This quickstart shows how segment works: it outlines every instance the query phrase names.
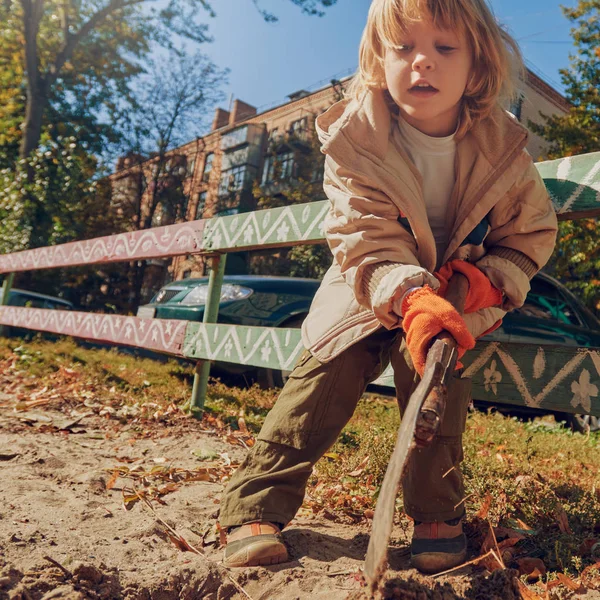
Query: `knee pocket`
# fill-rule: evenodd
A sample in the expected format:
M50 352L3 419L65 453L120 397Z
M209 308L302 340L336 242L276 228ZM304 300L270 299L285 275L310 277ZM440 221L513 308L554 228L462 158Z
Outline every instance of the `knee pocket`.
M341 367L340 360L329 363L321 363L305 349L290 375L276 403L269 413L257 439L287 446L300 450L305 449L309 443L312 436L320 431L332 394Z
M467 412L471 397L471 379L465 378L453 377L448 387L448 397L443 419L439 431L439 436L443 438L454 438L462 436L465 430Z

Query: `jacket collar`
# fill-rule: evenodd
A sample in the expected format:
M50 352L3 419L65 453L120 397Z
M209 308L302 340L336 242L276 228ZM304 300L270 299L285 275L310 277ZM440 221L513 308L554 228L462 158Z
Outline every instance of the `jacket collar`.
M338 150L345 153L348 149L348 143L354 146L356 152L384 161L389 147L394 108L391 104L386 91L379 89L367 89L359 99L342 100L336 103L316 118L316 126L323 152L330 155L338 162ZM522 149L526 145L528 134L527 129L505 111L497 107L489 117L477 123L458 144L459 148L463 145L475 145L489 165L502 165L509 154L513 154L516 148Z

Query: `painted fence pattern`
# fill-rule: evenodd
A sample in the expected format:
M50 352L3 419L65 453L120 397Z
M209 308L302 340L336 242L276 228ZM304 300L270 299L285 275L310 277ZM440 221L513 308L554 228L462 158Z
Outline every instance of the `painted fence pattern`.
M324 242L322 224L329 205L327 200L298 205L197 221L21 252L0 256L0 273L8 274L22 271L194 254L217 255L240 249L273 248ZM290 370L303 349L298 329L251 327L51 310L0 306L0 324L74 336L90 340L143 348L203 361L221 361L260 367ZM465 375L473 378L475 397L498 402L578 413L600 414L600 348L553 347L511 343L479 342L476 348L464 357ZM537 164L561 220L600 215L600 152ZM376 383L392 385L392 373L388 369ZM215 284L218 292L221 282L217 276Z

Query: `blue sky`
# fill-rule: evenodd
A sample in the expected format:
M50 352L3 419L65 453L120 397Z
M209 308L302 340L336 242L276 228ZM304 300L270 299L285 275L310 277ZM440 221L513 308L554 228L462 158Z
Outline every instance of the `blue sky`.
M230 68L229 84L223 87L228 99L220 105L227 109L230 95L249 103L261 111L287 101L287 95L301 89L314 89L327 84L332 77L348 74L357 67L358 46L371 0L339 0L322 18L305 16L288 0L259 0L261 7L275 13L279 18L279 23L266 24L250 0L216 0L212 3L217 14L216 18L208 20L214 42L201 48L221 68ZM570 22L563 16L559 3L552 0L489 0L497 17L519 41L526 60L546 81L562 92L558 69L568 66L568 54L573 51L570 35ZM563 0L565 6L576 6L576 0Z

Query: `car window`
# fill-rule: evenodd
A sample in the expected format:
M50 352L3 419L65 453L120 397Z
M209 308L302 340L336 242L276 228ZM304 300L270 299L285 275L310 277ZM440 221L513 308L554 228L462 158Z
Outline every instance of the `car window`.
M21 294L17 293L15 294L11 294L9 301L9 305L22 307L39 308L44 308L44 303L43 299L28 296Z
M514 313L523 316L533 317L570 325L579 326L583 326L576 311L555 286L548 282L540 279L533 279L532 286L524 304L521 308L515 309Z
M47 309L62 310L71 310L71 306L67 304L61 303L63 302L58 302L46 300L43 307Z

